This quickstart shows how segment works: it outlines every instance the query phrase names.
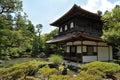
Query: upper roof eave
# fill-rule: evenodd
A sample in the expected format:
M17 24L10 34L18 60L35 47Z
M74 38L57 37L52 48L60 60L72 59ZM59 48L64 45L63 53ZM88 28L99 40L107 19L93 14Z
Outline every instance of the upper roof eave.
M102 17L96 14L91 12L84 9L79 6L78 7L75 3L74 6L66 13L61 17L49 25L54 26L58 26L59 22L64 20L64 18L68 16L68 15L73 13L76 8L76 12L77 10L83 12L85 15L85 13L90 16L95 16L93 18L97 17L97 18L101 19L99 18Z

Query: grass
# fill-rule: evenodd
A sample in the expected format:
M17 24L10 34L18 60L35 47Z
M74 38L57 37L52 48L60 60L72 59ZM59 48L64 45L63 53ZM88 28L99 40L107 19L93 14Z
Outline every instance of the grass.
M26 62L34 60L46 61L44 59L40 58L15 58L17 59L8 60L4 60L2 64L0 64L0 67L5 67L18 63Z

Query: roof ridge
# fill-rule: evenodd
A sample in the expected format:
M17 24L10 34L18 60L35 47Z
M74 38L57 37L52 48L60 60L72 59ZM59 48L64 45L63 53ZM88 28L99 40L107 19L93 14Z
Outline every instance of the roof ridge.
M82 15L86 15L86 17L87 17L99 20L100 17L102 17L97 14L84 9L79 6L75 4L74 4L72 8L68 11L61 17L57 19L57 20L50 24L50 25L57 26L60 24L60 21L64 21L64 19L67 15L68 18L68 15L72 15L70 14L74 12L74 10L79 10L77 11ZM81 14L81 13L82 13L83 14Z

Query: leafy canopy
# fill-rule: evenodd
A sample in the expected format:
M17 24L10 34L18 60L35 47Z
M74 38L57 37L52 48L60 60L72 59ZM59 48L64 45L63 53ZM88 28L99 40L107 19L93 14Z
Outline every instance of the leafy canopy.
M103 30L103 34L102 38L109 43L111 43L117 46L120 45L120 40L119 42L120 38L120 6L118 5L113 9L111 10L113 11L107 11L102 18L102 19L104 23Z
M16 12L22 10L22 1L20 0L0 0L0 14L5 13L9 13L7 12L11 13Z

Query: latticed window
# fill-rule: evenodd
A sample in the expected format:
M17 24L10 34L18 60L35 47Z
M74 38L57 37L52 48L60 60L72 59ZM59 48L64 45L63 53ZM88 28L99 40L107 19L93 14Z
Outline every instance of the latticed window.
M72 21L70 24L70 28L74 28L74 23Z
M76 52L76 47L75 46L71 46L71 51L69 51L73 53Z
M65 25L65 30L67 30L67 25Z
M62 32L62 26L60 29L60 32Z
M93 46L87 46L87 55L93 55L93 54L94 50L93 52L94 48Z

